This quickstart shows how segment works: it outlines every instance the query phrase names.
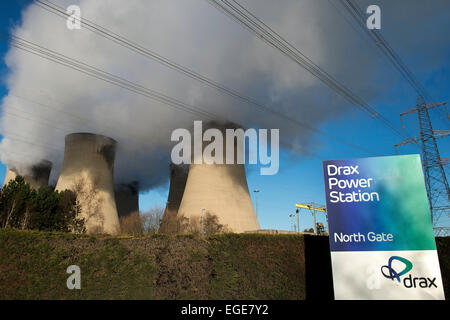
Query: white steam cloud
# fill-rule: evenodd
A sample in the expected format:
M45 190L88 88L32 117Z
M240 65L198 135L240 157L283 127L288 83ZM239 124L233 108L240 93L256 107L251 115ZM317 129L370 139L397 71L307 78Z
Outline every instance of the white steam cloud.
M62 163L65 135L74 132L90 132L106 135L118 141L115 168L115 182L139 181L142 189L157 187L167 181L171 147L170 134L176 128L191 128L198 116L184 112L12 47L4 58L9 70L6 80L8 91L2 102L1 133L4 137L0 146L1 161L7 165L20 166L46 159L53 162L52 180L56 182ZM53 1L65 8L74 3L80 7L82 16L174 61L287 115L313 125L318 125L327 119L341 114L349 107L348 103L304 70L211 6L204 0L105 0ZM280 128L281 139L296 145L311 145L311 132L295 126L269 114L258 111L254 107L189 78L154 61L139 55L85 29L68 30L65 20L35 5L30 5L23 11L21 23L11 30L12 34L33 42L194 106L199 106L218 116L218 120L230 120L247 127ZM398 78L395 73L390 74L390 81L379 81L384 61L374 59L373 46L366 50L361 45L361 40L329 2L324 0L293 1L268 1L253 0L241 2L300 49L315 62L369 101L381 90L387 90ZM447 1L431 1L431 4L411 4L408 10L440 11ZM382 10L394 9L403 14L399 19L409 20L400 4L409 1L383 1Z

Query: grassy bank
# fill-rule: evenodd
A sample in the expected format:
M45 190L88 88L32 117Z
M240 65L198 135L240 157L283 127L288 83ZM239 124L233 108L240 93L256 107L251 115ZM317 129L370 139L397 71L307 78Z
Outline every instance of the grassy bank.
M332 284L328 242L327 237L283 235L235 234L216 235L205 239L191 236L113 237L105 236L83 236L64 233L53 233L0 229L0 299L285 299L332 298ZM81 290L69 290L65 284L69 275L65 272L69 265L78 265L81 270ZM441 268L446 283L449 263L448 250L449 242L447 238L438 242L441 255Z

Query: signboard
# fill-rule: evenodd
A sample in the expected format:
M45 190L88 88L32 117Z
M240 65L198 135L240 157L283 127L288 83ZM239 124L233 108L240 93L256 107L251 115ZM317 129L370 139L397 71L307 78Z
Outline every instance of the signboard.
M421 162L419 155L396 156L327 161L323 162L328 219L335 299L444 299L443 287Z

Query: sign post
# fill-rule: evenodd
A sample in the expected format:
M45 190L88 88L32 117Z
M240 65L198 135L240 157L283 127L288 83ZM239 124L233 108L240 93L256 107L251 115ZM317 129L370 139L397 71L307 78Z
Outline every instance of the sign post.
M399 156L381 157L327 161L323 162L329 229L329 237L331 253L335 298L340 300L345 299L445 299L436 247L422 169L419 154Z

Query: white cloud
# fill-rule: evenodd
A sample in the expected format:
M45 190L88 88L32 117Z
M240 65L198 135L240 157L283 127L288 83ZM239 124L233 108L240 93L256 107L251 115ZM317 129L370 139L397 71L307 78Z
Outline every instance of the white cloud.
M10 72L6 79L9 95L3 99L1 129L4 138L0 146L1 160L8 165L48 159L54 163L53 179L57 178L62 162L64 136L71 132L86 131L107 135L119 141L116 157L116 179L120 182L139 180L145 189L163 184L167 178L171 144L170 137L172 130L181 127L190 128L197 117L146 98L11 47L5 60ZM83 0L75 3L80 5L82 16L172 60L286 114L314 125L343 112L348 104L305 71L271 48L202 0L136 0L132 1L114 0L92 1ZM65 20L31 4L23 13L22 24L13 30L13 34L190 104L200 106L224 119L232 120L246 126L257 126L267 128L280 128L281 139L303 143L307 142L311 132L288 124L283 120L257 111L252 107L126 49L87 30L68 30ZM326 1L252 1L243 3L312 59L357 92L362 92L370 100L380 88L388 88L389 82L368 86L379 70L379 61L375 63L372 54L361 49L361 39L350 33L349 28ZM67 7L75 1L58 1L59 6ZM22 99L16 96L28 98L42 105ZM18 141L20 135L26 142Z

